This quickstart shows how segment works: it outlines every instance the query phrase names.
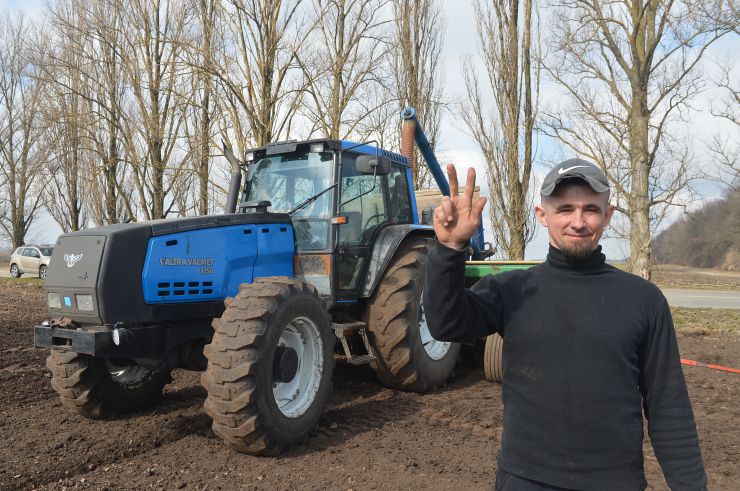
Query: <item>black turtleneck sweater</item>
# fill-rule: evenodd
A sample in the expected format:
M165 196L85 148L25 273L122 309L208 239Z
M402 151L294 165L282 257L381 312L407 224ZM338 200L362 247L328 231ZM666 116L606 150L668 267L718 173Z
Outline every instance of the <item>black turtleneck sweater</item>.
M646 487L643 466L643 409L647 419L650 439L669 486L675 490L704 490L706 482L693 415L681 367L670 311L663 294L651 283L606 264L600 247L585 260L573 261L551 246L546 262L529 269L489 275L469 289L464 289L464 254L437 244L429 252L424 304L428 328L435 339L447 341L469 341L497 332L504 337L504 374L503 378L504 428L498 464L501 469L521 477L559 487L581 490L640 490Z

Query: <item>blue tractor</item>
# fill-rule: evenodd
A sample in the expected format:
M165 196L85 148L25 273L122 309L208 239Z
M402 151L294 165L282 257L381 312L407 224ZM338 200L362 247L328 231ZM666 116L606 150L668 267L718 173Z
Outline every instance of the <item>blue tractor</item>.
M202 383L208 394L204 408L213 420L213 430L230 446L247 453L270 456L306 439L318 422L328 398L335 358L354 364L369 364L389 387L424 392L446 382L458 358L460 345L436 341L428 333L421 304L427 246L433 238L433 227L420 223L408 158L370 145L322 139L276 143L247 152L245 161L239 161L226 149L233 172L226 214L113 225L61 235L57 243L45 287L51 320L35 327L35 346L52 348L47 364L63 406L92 418L144 408L159 398L175 367L202 371ZM243 189L240 182L243 172L248 176Z

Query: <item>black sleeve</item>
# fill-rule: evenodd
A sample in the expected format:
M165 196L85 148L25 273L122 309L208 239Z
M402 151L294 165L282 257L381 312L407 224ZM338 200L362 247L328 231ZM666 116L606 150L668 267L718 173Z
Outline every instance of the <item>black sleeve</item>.
M455 251L435 242L434 246L429 249L428 256L426 281L424 289L424 310L428 328L433 338L443 341L465 342L489 335L496 331L501 324L501 298L497 291L498 286L491 275L483 279L475 287L476 293L465 289L465 259L464 252Z
M659 294L658 306L649 325L640 350L640 384L646 418L648 419L648 430L652 445L663 470L666 481L672 490L706 490L707 479L704 469L693 413L681 367L677 341L669 307L664 297Z

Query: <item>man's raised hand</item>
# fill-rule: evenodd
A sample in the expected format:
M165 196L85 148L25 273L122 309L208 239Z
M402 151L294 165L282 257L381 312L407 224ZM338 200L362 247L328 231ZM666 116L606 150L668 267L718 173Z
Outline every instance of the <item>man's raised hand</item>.
M454 165L448 165L447 170L450 187L450 196L443 197L442 204L436 207L434 213L434 227L437 238L440 243L450 248L462 250L476 232L480 224L484 207L486 203L486 198L482 197L473 202L476 174L472 167L468 169L466 185L463 194L459 195L457 175Z

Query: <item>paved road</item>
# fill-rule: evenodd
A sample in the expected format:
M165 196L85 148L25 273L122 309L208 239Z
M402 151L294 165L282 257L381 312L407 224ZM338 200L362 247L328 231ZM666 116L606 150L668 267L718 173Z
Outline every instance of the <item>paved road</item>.
M679 289L662 289L663 292L671 306L676 306L696 308L699 307L729 309L740 309L740 291L734 291L699 290Z
M740 309L740 291L693 290L683 289L664 289L662 291L668 299L669 305L695 308L700 307L711 308L734 309ZM0 277L10 277L9 272L6 267L0 270ZM24 275L24 277L29 277L32 275Z

